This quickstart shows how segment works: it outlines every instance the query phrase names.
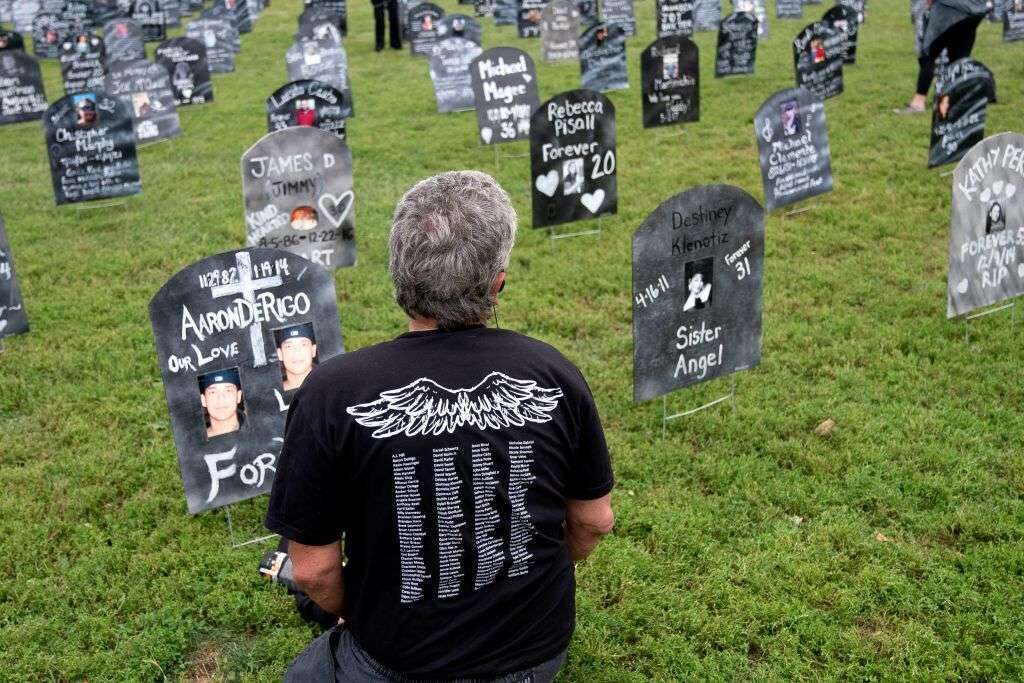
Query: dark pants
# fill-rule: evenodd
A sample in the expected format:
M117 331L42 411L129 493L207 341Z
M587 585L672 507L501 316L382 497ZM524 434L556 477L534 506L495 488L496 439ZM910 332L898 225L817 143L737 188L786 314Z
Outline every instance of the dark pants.
M397 49L401 49L401 26L398 14L398 0L375 0L374 5L375 31L375 47L379 50L384 48L385 15L385 8L387 13L390 47Z
M962 58L970 56L976 37L977 28L981 21L981 17L972 17L953 25L933 42L927 55L919 57L919 71L915 93L926 96L934 77L935 63L943 50L946 49L950 63Z
M315 640L291 663L283 678L286 683L399 683L412 680L388 669L370 657L345 627L335 627ZM489 679L452 679L454 683L550 683L567 659L564 651L553 659L526 670L512 673Z

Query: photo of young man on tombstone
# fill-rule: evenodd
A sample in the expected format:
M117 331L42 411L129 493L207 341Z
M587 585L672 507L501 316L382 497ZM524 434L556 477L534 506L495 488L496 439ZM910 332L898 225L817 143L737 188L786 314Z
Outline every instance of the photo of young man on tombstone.
M781 117L783 132L785 136L790 137L799 134L801 130L799 104L797 100L791 100L781 104Z
M687 285L688 295L683 307L684 312L703 309L711 306L711 300L713 276L713 259L709 258L687 263L684 268L684 275Z
M285 392L298 389L317 363L317 352L314 332L312 323L303 323L274 331L277 353L282 371L282 385Z
M243 395L239 372L236 367L200 375L198 379L201 404L204 410L207 439L238 431L244 420L244 410Z
M824 47L823 40L815 38L811 41L810 48L813 58L813 63L817 64L825 62L826 58L826 55Z
M95 126L99 119L98 112L96 105L96 96L92 93L81 93L73 96L73 102L76 114L76 126L85 128Z
M293 114L294 125L299 126L316 127L317 123L317 116L315 99L297 99L295 102L295 108Z
M985 234L990 234L994 232L999 232L1005 230L1006 226L1005 221L1005 216L1002 205L998 202L994 200L987 211L986 224L986 229Z

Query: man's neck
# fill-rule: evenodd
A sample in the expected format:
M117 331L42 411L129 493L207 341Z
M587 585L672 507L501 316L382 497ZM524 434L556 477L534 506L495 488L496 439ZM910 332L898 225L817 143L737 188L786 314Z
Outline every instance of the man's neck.
M437 326L436 320L429 318L410 318L408 328L409 332L414 332L436 330Z

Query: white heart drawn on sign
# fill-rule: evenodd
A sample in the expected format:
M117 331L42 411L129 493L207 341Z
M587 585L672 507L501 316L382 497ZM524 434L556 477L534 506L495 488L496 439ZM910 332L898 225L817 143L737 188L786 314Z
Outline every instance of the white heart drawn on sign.
M1006 198L1010 198L1014 196L1017 188L1015 184L1008 183L1005 188L1005 194Z
M956 288L959 293L962 294L966 293L968 288L968 281L966 277L958 283Z
M525 82L531 82L532 80L532 76L527 73L523 73L522 76Z
M993 183L992 188L993 192L998 196L1002 193L1004 185L1004 181L998 180Z
M1024 263L1019 263L1017 267L1018 277L1020 278L1024 278Z
M598 189L592 193L586 193L582 195L580 201L590 212L596 214L604 201L605 193L603 189Z
M353 193L351 190L344 193L339 197L329 194L325 194L320 197L318 204L320 209L328 218L335 228L340 227L350 211L353 203Z
M985 188L980 195L979 198L982 203L988 202L991 197L991 189Z
M546 174L538 176L535 181L535 186L537 190L548 197L552 197L558 188L559 178L557 170L553 169Z
M489 127L483 127L480 131L481 136L485 143L489 143L493 136L493 130Z

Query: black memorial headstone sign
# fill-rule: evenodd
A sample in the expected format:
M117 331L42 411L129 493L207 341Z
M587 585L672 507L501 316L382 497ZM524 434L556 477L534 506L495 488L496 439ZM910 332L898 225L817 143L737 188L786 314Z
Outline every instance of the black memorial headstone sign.
M517 17L517 30L519 38L539 38L541 34L541 18L542 12L547 0L518 0Z
M166 25L168 27L176 27L180 26L181 10L180 0L160 0L162 8L164 12Z
M430 61L429 71L434 88L438 111L444 113L474 109L474 101L472 83L470 72L470 64L481 52L480 46L468 39L455 37L439 40L435 45Z
M176 106L210 103L214 100L213 86L206 58L206 50L202 43L189 38L179 37L162 42L156 49L156 62L166 68L171 77L171 84L174 91Z
M146 58L144 33L137 22L126 18L118 18L105 23L103 35L109 63L138 61Z
M334 17L335 17L336 25L343 37L347 34L347 0L317 0L309 5L309 8L314 9L324 10Z
M931 139L927 166L933 167L955 162L964 156L968 150L983 139L986 120L986 109L995 86L991 73L984 65L970 58L963 58L952 63L945 69L941 83L937 81L932 114Z
M629 37L636 35L636 22L633 4L633 0L603 0L601 6L602 16L602 20L606 23L616 24L622 27L626 36Z
M319 40L328 39L340 45L342 44L343 36L333 21L326 19L318 23L311 21L299 24L298 28L293 37L295 40L310 39L314 39Z
M699 55L697 45L689 38L682 36L666 36L651 43L641 54L641 65L643 125L647 128L699 120L700 108L699 69Z
M576 0L576 6L581 18L581 23L584 28L588 28L598 22L598 0Z
M589 28L579 37L578 44L580 59L581 80L583 88L603 92L629 87L626 54L626 43L624 31L621 27L613 24L599 23Z
M171 277L150 301L149 312L189 512L193 514L261 495L271 488L284 433L286 415L301 371L344 352L333 277L329 271L284 250L253 248L219 254L192 264ZM298 347L288 360L295 376L286 367L281 348L291 338Z
M516 25L518 16L518 0L493 0L493 16L495 21L495 25Z
M43 121L55 198L57 205L138 194L141 190L140 178L132 120L129 109L120 99L100 90L92 92L67 95L56 102L46 111Z
M137 23L142 31L144 42L159 42L166 39L166 18L161 5L157 0L134 0L130 12L131 19Z
M99 36L90 32L75 34L62 43L59 61L66 94L90 91L103 88L106 76L106 53L104 43Z
M62 18L75 30L82 31L95 27L94 16L91 0L67 0L63 5L61 12Z
M291 81L308 80L316 80L330 85L342 92L346 118L354 117L354 108L348 76L347 54L341 46L329 40L302 40L294 42L285 55L288 76Z
M574 3L567 0L550 0L542 12L541 37L541 50L542 58L545 62L572 61L578 60L579 52L577 41L580 30L580 14Z
M843 67L846 36L824 21L819 21L811 24L804 28L793 41L793 58L797 87L802 86L822 99L826 99L840 95L843 91Z
M617 213L617 172L615 111L613 103L603 95L591 90L581 89L562 93L541 104L532 115L530 131L533 227L538 228Z
M694 12L695 4L694 0L656 0L655 8L657 24L657 37L664 37L672 35L691 36L694 31Z
M164 66L143 59L130 62L119 62L111 65L106 81L107 92L121 99L130 109L134 127L136 142L141 143L155 142L172 138L181 133L179 120L170 75Z
M4 219L0 215L0 338L25 333L29 328L28 321L19 285L8 238L6 233Z
M457 37L466 39L475 43L479 46L482 45L482 29L480 24L475 18L462 14L448 14L441 18L438 23L437 31L439 39L444 39L450 37Z
M229 73L235 70L235 53L234 46L238 39L238 32L227 19L199 19L190 22L186 29L186 36L203 44L206 50L207 64L211 73Z
M38 120L42 117L47 108L47 103L41 70L38 61L26 52L18 50L0 52L0 125Z
M722 10L721 5L721 0L696 0L694 10L694 30L699 32L702 31L717 31L720 23Z
M803 0L776 0L776 16L779 19L794 18L801 18L803 15Z
M1024 135L1016 133L1001 133L979 142L961 159L954 172L949 245L948 295L947 316L951 318L1024 294Z
M843 5L848 7L854 11L857 19L858 25L863 25L866 20L866 8L867 0L837 0L837 4Z
M758 21L758 39L761 41L767 40L769 36L769 26L767 8L764 0L733 0L733 7L735 12L747 12L755 15Z
M715 77L750 74L754 73L756 62L757 38L757 19L754 14L747 12L737 12L728 16L721 22L717 44Z
M245 34L252 31L252 18L246 0L217 0L216 4L224 9L227 17L235 26L240 33Z
M1002 38L1004 42L1024 41L1024 0L1005 0L1003 19L1003 31ZM997 4L1002 0L994 0Z
M642 402L676 390L757 366L761 357L764 238L764 211L754 198L740 188L729 185L709 185L692 188L665 201L647 217L632 237L632 258L634 362L634 402Z
M341 36L346 35L347 27L347 19L345 15L327 6L315 5L311 5L304 10L300 15L298 21L298 26L299 32L307 32L325 24L332 26L337 33Z
M475 109L481 141L485 145L516 141L529 138L531 117L539 104L538 86L536 72L532 58L525 51L509 47L498 47L485 51L476 58L470 66Z
M849 65L855 64L857 44L859 32L859 24L856 18L856 13L850 7L843 5L835 5L824 13L822 20L844 36L843 47L843 58L844 64Z
M831 191L833 183L831 170L829 141L823 101L802 88L793 88L776 92L759 108L754 120L754 129L757 140L766 206L768 211Z
M92 0L93 23L97 27L103 27L109 22L120 17L124 16L125 12L117 0Z
M354 191L352 173L352 157L349 148L335 134L316 128L304 126L283 129L264 136L243 155L241 164L247 245L281 248L329 268L349 267L356 263Z
M40 58L57 58L60 53L60 48L70 29L68 24L58 14L43 13L36 16L33 22L32 34L33 40L33 50L35 55Z
M20 33L13 31L8 31L0 28L0 52L11 50L17 50L24 51L24 40Z
M34 28L34 21L41 8L41 3L37 0L19 0L12 5L12 20L15 30L23 34L32 32Z
M408 22L410 37L410 48L412 56L421 56L428 57L432 54L434 45L438 38L438 22L444 15L444 9L432 3L426 2L415 6L410 9L408 15Z
M331 85L315 80L306 79L290 82L273 93L266 101L268 132L299 126L315 127L332 133L344 141L346 135L346 119L352 109L346 101L343 93Z

